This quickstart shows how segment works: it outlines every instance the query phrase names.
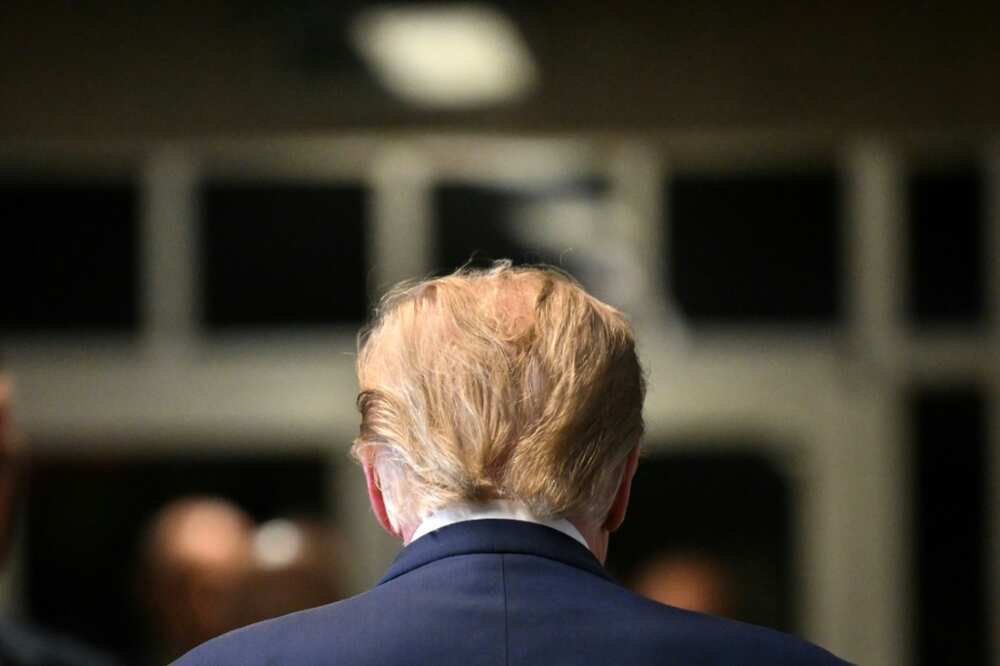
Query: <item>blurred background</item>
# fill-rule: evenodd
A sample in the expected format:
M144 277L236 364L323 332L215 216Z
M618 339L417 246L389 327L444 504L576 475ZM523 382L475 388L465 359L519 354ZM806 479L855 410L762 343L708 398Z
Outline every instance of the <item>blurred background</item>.
M656 598L797 633L860 664L995 664L1000 648L1000 110L1000 12L993 3L930 2L819 6L815 3L622 2L528 3L254 1L49 3L9 1L0 5L0 346L5 372L14 378L13 425L23 440L18 516L0 590L4 612L134 663L161 663L186 645L229 627L361 591L377 580L398 548L371 520L359 471L346 454L355 431L354 337L376 295L396 281L502 257L560 265L633 318L649 380L646 450L627 524L613 541L609 566L619 579Z

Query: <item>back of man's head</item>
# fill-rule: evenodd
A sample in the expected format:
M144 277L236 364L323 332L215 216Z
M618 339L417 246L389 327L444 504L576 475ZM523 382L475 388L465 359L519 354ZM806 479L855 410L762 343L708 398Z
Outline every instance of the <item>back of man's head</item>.
M486 270L463 269L449 276L398 287L384 297L369 328L361 336L358 355L359 405L363 422L352 452L377 471L392 527L415 526L435 510L450 503L510 499L525 503L539 518L572 517L600 520L610 507L628 455L636 447L643 430L642 411L644 384L631 328L621 313L590 295L568 275L547 267L513 267L507 261Z

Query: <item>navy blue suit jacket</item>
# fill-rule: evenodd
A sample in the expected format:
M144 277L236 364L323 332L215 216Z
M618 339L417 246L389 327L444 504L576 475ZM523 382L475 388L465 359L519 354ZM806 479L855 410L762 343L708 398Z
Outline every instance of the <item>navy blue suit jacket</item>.
M176 663L183 666L318 665L548 666L611 665L769 665L833 666L846 663L819 648L779 632L680 610L639 597L615 582L586 548L559 531L531 523L503 520L476 520L451 525L422 537L403 549L381 581L370 591L336 603L270 620L226 634L188 653Z

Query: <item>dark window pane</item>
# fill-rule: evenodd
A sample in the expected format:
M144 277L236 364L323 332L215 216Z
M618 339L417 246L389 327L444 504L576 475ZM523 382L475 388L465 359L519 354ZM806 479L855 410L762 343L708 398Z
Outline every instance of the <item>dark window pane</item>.
M915 624L914 628L915 664L922 665L953 663L985 666L989 655L987 616L988 583L986 554L987 422L984 394L976 388L925 389L914 392L910 404L913 426L913 483L915 558Z
M211 183L203 189L201 202L202 312L204 324L212 328L310 325L356 323L365 318L367 305L366 282L366 191L359 186L341 186Z
M511 259L515 264L545 263L561 267L573 273L585 273L578 264L586 262L585 249L565 238L557 227L559 221L545 218L544 206L558 200L597 204L605 188L604 183L587 181L530 188L508 188L461 184L447 184L434 189L434 209L437 222L436 255L434 262L436 274L447 273L471 261L472 265L484 265L496 259Z
M834 171L811 172L731 173L682 174L673 179L668 190L669 219L666 270L682 312L695 323L832 323L840 316L840 187Z
M2 223L4 256L0 264L0 278L6 286L3 306L0 310L0 329L11 332L116 331L135 329L138 319L138 284L136 188L128 183L8 182L0 183L0 219Z
M619 578L634 587L641 587L646 573L663 562L701 560L717 571L721 596L719 614L784 630L795 630L792 579L791 493L787 480L767 461L753 454L719 454L661 455L642 460L634 482L627 521L612 539L608 566ZM704 583L704 576L698 575L696 583Z
M908 186L910 228L909 243L909 282L907 312L911 320L919 324L981 321L985 313L985 254L983 248L984 233L982 179L974 167L946 172L922 172L911 175Z
M158 510L173 500L184 497L221 497L234 503L259 522L278 517L310 516L321 517L326 513L329 494L327 453L314 453L248 456L205 456L62 458L34 461L26 514L25 593L30 619L40 625L82 639L120 657L123 664L144 664L155 658L155 639L146 626L149 599L141 585L139 558L145 530Z

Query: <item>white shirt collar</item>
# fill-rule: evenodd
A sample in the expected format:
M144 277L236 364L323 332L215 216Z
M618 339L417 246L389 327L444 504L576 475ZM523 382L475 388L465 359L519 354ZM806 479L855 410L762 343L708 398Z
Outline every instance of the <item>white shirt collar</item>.
M561 532L574 539L589 550L589 546L580 531L569 521L565 519L542 520L534 516L524 503L512 500L494 500L481 503L462 503L452 504L435 511L420 524L411 536L410 544L429 533L453 524L470 520L493 519L514 520L539 524Z

